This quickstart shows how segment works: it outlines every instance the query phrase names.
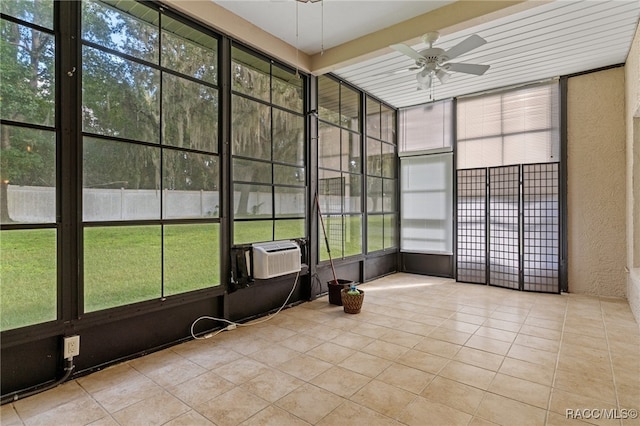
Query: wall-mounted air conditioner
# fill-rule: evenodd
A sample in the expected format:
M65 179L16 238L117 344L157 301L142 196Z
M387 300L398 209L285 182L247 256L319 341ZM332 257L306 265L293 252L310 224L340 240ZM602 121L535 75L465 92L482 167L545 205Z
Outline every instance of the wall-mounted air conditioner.
M266 279L301 271L301 252L299 247L294 241L274 241L276 242L261 243L253 244L253 276L257 279Z

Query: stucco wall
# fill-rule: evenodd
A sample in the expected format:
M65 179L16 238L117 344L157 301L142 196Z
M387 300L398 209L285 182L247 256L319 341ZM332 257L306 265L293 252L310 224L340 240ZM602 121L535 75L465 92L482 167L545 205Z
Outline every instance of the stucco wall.
M638 323L640 323L640 25L636 32L625 66L626 102L626 126L627 132L626 145L627 197L627 264L630 271L627 281L627 297L630 306Z
M568 79L567 118L568 144L567 148L568 222L568 285L571 292L610 296L625 296L627 276L625 269L627 255L625 153L626 141L624 68L617 68L577 76Z

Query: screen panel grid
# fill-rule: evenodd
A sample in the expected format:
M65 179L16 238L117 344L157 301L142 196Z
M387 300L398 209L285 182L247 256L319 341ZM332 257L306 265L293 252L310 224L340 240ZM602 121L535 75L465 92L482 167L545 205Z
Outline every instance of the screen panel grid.
M519 281L520 260L519 251L519 210L520 206L519 165L489 168L489 221L490 225L489 238L489 284L508 288L519 289Z
M530 291L559 293L559 281L559 163L546 163L544 164L532 164L523 166L524 244L524 290Z
M474 169L458 170L457 177L457 281L486 284L486 278L486 169Z

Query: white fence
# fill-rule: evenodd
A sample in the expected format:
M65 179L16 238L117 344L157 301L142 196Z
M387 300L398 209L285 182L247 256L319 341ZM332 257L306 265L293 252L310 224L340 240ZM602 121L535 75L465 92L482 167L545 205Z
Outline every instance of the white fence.
M215 217L219 215L220 200L218 191L181 191L164 189L162 196L160 190L111 189L86 188L83 191L83 220L88 222L95 221L142 220L159 219L161 200L163 204L164 218L192 218ZM31 223L51 223L56 221L56 196L54 187L42 187L9 185L7 191L7 201L9 216L14 222ZM271 192L251 191L249 195L247 206L249 216L270 215L273 210L277 216L303 216L306 203L305 195L301 192L289 193L276 193L272 200ZM346 212L360 212L360 196L343 197L337 196L321 196L320 201L323 214L340 213L343 204ZM368 202L377 206L380 211L383 204L389 204L389 199L368 197ZM237 191L233 194L234 212L238 209L241 193ZM275 200L275 210L272 204ZM390 209L390 205L384 207Z

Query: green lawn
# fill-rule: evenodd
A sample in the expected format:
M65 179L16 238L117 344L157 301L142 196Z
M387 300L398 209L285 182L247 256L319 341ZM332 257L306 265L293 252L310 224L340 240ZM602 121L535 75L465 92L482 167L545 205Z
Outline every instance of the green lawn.
M4 330L49 321L56 319L56 286L56 231L48 229L42 230L24 230L2 231L0 235L0 329Z
M84 234L85 257L84 262L84 311L89 312L161 297L162 293L162 238L160 226L86 228ZM5 330L56 319L56 230L21 230L0 232L0 329ZM164 296L219 285L219 224L195 224L191 225L164 225Z
M214 224L164 225L164 235L162 226L90 227L84 229L84 312L90 312L219 285L220 281L219 260L219 224ZM0 236L0 329L5 330L55 320L57 307L56 246L56 231L49 229L1 231ZM362 216L345 216L344 224L341 217L332 217L326 221L331 241L339 241L344 237L344 251L341 243L332 248L332 258L346 257L362 253ZM273 221L236 222L234 239L236 243L271 240ZM304 221L300 220L276 221L276 239L296 238L304 235ZM383 216L371 216L369 220L370 251L382 248L382 226ZM321 260L328 260L323 237L321 236ZM385 226L389 225L385 216Z

